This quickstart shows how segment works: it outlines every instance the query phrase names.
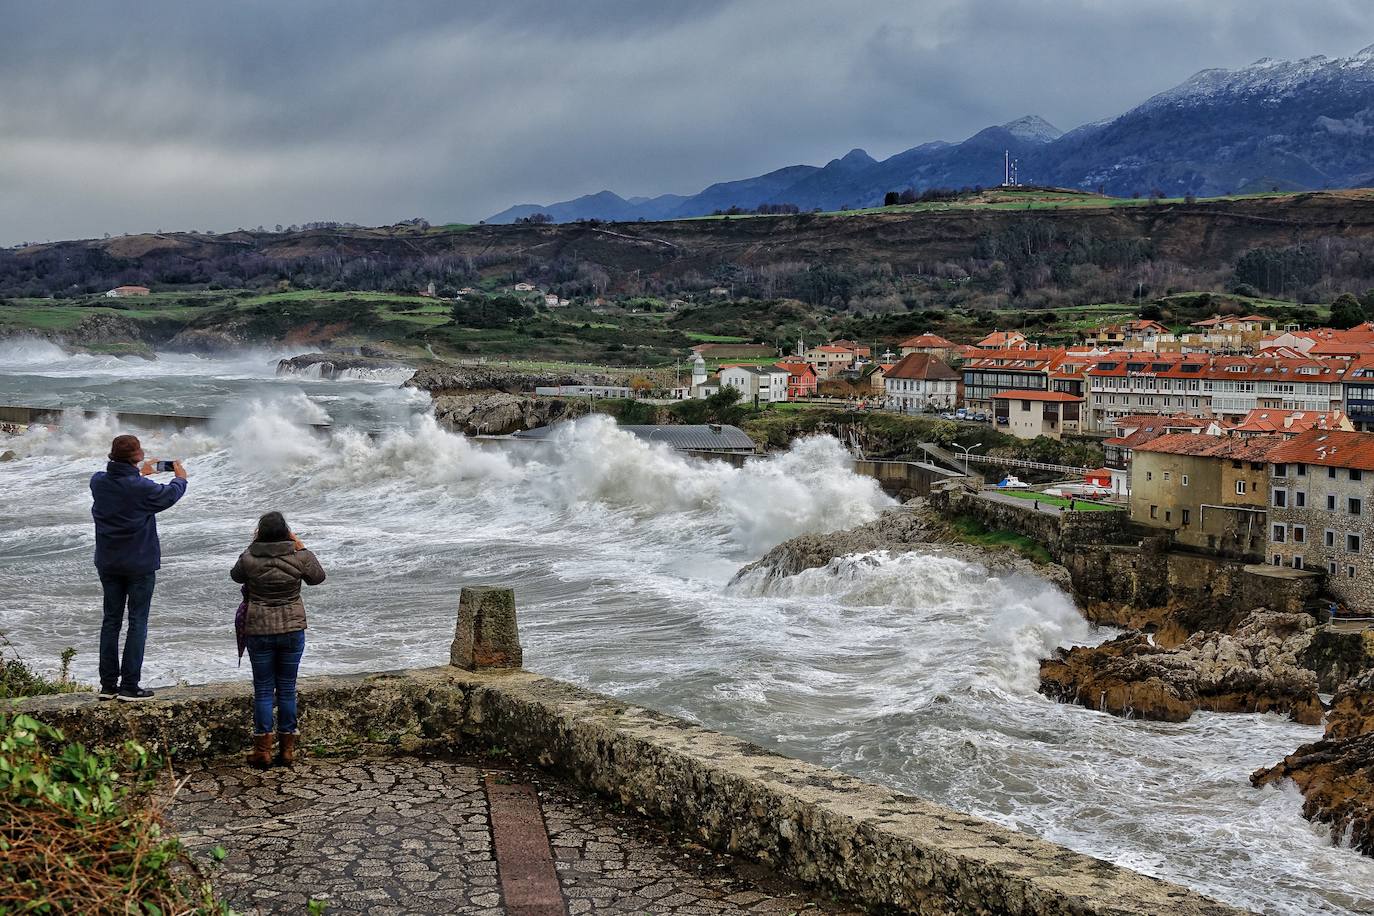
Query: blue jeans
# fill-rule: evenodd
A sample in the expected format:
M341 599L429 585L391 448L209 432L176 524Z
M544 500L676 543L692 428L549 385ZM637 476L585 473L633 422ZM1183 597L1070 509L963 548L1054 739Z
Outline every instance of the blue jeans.
M274 699L277 713L276 731L280 734L297 734L297 674L305 645L305 630L267 635L247 635L246 648L252 667L254 691L254 730L257 735L268 734L273 731L273 715Z
M99 676L102 688L111 689L118 687L128 690L137 689L140 685L141 671L146 643L148 618L156 579L155 571L136 576L99 571L103 592L103 619L101 628L99 654ZM128 625L121 664L119 648L119 639L127 605Z

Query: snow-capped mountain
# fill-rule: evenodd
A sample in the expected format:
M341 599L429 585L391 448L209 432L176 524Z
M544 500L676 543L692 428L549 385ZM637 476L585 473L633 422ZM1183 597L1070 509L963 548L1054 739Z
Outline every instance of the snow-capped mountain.
M792 203L804 209L873 206L890 190L997 185L1003 178L1003 150L1020 160L1021 182L1081 188L1128 196L1158 189L1170 195L1215 195L1272 189L1314 189L1374 185L1374 47L1347 58L1312 57L1294 61L1266 58L1239 69L1206 69L1118 117L1081 126L1064 134L1040 116L1030 115L982 131L961 142L930 141L878 162L858 148L822 167L794 165L755 178L718 184L691 196L670 195L626 201L608 192L544 207L521 205L491 217L501 223L540 210L560 221L582 218L657 219L701 215L732 206L754 208L764 203Z

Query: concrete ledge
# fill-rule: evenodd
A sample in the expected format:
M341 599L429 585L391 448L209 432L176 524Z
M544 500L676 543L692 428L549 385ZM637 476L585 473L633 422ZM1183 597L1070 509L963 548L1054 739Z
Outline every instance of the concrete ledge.
M925 914L1069 914L1207 916L1242 912L1187 890L974 818L654 712L526 672L469 674L450 667L379 675L310 678L301 680L303 742L343 748L372 740L405 748L461 749L504 748L518 759L546 767L650 817L669 822L709 846L724 849L873 907ZM246 683L161 691L157 700L142 704L98 704L92 697L49 696L22 705L79 740L102 744L133 737L185 757L241 752L246 747L250 717Z

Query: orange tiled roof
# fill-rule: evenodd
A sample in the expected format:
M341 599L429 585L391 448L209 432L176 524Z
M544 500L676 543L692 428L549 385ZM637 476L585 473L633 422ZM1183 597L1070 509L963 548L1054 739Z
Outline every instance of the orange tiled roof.
M1366 433L1335 430L1312 429L1289 440L1281 446L1271 451L1267 460L1273 463L1300 463L1365 470L1374 470L1374 433Z
M894 379L935 380L958 380L960 376L935 356L925 353L913 353L904 357L895 364L892 369L885 372L885 378Z
M941 348L946 349L955 347L954 343L939 335L931 333L926 333L903 340L898 346L903 347Z
M1159 453L1253 461L1272 461L1271 451L1283 443L1281 437L1271 436L1236 437L1228 436L1214 436L1186 433L1177 433L1159 437L1134 448L1134 452Z

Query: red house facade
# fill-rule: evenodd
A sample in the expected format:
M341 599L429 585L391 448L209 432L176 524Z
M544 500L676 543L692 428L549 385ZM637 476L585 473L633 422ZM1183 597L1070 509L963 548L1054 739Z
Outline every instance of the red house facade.
M799 361L785 361L776 363L777 367L788 370L788 400L814 397L816 393L818 378L814 367L808 363Z

